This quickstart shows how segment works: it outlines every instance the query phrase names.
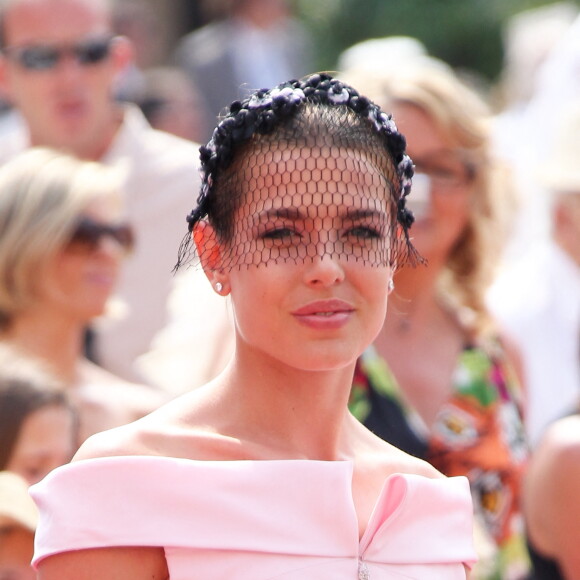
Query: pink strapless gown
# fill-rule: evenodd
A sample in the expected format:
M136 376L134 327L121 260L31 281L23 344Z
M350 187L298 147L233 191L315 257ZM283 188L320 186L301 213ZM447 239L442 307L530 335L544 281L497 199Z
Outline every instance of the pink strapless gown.
M358 523L352 497L352 463L299 460L275 461L195 461L175 458L131 456L80 461L57 469L30 490L41 512L33 564L51 555L72 550L119 546L163 546L172 580L267 580L318 580L389 579L446 580L465 579L464 563L471 567L476 558L473 546L471 497L467 480L462 477L435 480L413 475L392 475L385 483L363 537L359 540Z

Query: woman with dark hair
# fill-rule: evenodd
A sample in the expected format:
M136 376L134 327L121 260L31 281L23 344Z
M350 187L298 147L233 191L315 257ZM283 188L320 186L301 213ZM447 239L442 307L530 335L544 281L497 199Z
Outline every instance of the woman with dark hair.
M252 578L339 579L400 577L460 579L473 562L471 501L465 478L444 478L431 466L402 452L373 435L348 412L347 406L356 359L379 332L386 311L389 283L395 269L416 256L407 234L413 218L405 206L413 168L393 119L352 88L328 76L318 74L255 93L244 101L233 103L201 154L203 180L197 206L189 216L189 232L180 253L180 264L186 261L193 242L201 265L217 294L231 297L235 318L236 348L230 364L219 377L132 424L94 436L81 449L74 460L32 490L41 512L35 563L43 580L131 579Z
M31 485L38 482L53 469L70 461L76 448L76 417L60 383L34 361L27 358L12 349L0 347L0 471L10 471L21 476Z

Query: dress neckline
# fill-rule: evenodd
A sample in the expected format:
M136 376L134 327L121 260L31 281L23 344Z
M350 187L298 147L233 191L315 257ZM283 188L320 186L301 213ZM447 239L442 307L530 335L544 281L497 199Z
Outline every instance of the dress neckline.
M251 459L229 460L203 460L165 456L147 455L120 455L96 458L83 459L61 466L49 474L46 479L50 479L55 472L62 472L88 468L92 465L99 465L103 470L110 466L122 465L134 467L140 464L144 465L162 463L173 465L180 464L185 466L211 468L211 469L229 471L237 468L257 470L264 472L272 471L278 472L281 466L290 467L298 467L306 471L312 469L338 473L341 479L345 478L343 491L348 497L349 516L358 539L359 550L362 554L366 547L370 544L375 533L384 522L383 505L386 499L387 490L392 487L392 480L420 478L428 481L430 478L414 474L394 473L386 477L373 503L371 511L363 531L360 532L359 519L353 494L354 461L349 459L339 460L291 459L277 459L255 460ZM267 479L267 474L260 473L258 477ZM390 514L393 518L400 505ZM402 503L403 496L399 496L399 504ZM165 469L158 466L153 466L154 469ZM389 499L390 504L394 498Z

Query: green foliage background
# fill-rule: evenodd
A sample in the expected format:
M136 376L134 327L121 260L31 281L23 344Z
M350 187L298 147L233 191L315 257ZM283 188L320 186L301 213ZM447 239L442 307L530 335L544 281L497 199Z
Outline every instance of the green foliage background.
M547 0L295 0L297 13L313 32L316 43L318 70L331 70L336 67L336 60L342 50L364 39L395 35L413 36L421 40L432 55L440 58L457 68L471 70L491 83L498 78L503 63L502 36L504 23L513 15L524 10L558 2ZM570 4L580 6L580 1L571 1Z

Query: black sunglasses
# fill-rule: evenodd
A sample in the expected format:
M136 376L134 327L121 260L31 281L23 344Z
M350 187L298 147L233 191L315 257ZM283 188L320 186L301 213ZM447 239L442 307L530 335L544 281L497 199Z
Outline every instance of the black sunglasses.
M109 56L114 38L110 37L89 39L72 45L33 45L8 47L3 50L9 59L17 63L24 69L37 71L52 70L66 56L72 56L79 65L93 65L101 62Z
M101 223L88 218L82 218L75 227L70 237L69 246L89 252L96 251L103 237L108 237L117 242L126 253L130 253L134 247L134 236L132 228L126 223L115 224L115 225Z

